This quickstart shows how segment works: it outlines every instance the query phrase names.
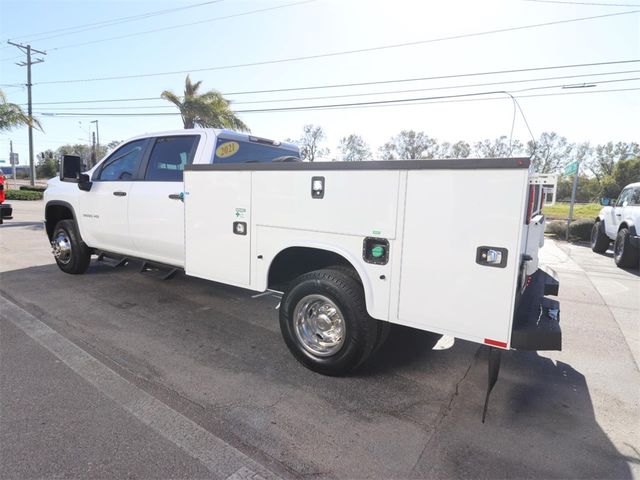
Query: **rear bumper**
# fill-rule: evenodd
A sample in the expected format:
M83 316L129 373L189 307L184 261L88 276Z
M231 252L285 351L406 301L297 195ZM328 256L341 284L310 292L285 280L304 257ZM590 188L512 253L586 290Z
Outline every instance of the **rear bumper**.
M559 285L555 272L539 269L532 275L530 283L523 293L515 312L510 347L517 350L535 351L540 350L561 350L562 344L562 336L560 326L560 310L558 301L546 297L546 295L558 295Z
M11 219L12 217L12 208L11 204L2 203L1 205L0 203L0 215L2 218Z

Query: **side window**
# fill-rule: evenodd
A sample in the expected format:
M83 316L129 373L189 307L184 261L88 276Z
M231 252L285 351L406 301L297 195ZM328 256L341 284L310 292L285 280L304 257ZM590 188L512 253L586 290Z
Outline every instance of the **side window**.
M640 187L635 187L632 191L632 193L630 197L628 205L633 206L640 206Z
M620 207L626 206L629 202L632 190L633 189L627 189L623 190L618 199L615 206Z
M102 181L124 181L131 180L135 175L138 170L144 151L147 139L141 139L129 143L119 148L104 162L98 175L97 180Z
M162 137L156 139L155 144L150 155L145 176L145 180L150 181L173 181L178 182L183 180L183 172L185 165L192 163L200 137L199 135L178 135L180 136Z

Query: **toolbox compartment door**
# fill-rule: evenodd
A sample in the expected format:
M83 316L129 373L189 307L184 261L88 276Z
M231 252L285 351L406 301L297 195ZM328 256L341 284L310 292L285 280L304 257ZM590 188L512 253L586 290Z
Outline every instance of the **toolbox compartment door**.
M250 272L251 222L251 171L185 171L184 177L185 187L184 197L185 207L185 272L189 275L242 287L248 287L250 283Z
M433 332L507 348L511 337L511 327L521 256L521 249L528 172L524 169L481 170L416 170L408 172L402 253L398 317L399 323ZM500 249L502 265L486 265L478 258L486 247Z

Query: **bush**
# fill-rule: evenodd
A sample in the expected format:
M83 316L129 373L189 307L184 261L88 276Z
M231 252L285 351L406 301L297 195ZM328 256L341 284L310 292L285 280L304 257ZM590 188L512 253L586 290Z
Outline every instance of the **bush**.
M581 240L590 241L591 230L594 222L590 219L579 219L574 221L570 224L569 231L570 237L577 238ZM561 239L564 239L566 235L566 220L552 220L546 224L545 233L551 234Z
M6 200L41 200L43 197L43 193L38 191L20 190L6 190Z
M593 220L585 219L579 219L571 223L569 227L569 232L570 236L577 237L582 240L590 240L591 231L593 226L594 222Z
M18 190L25 191L30 191L43 192L46 190L47 186L37 186L39 185L33 186L21 185Z
M546 223L545 233L549 233L550 234L555 235L560 238L564 238L566 233L566 221L562 220L553 220Z

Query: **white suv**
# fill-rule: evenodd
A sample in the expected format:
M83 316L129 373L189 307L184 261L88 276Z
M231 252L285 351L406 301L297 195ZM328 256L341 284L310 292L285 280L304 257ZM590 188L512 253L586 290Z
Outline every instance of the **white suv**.
M614 240L614 259L617 266L622 267L638 267L640 255L640 236L638 230L640 226L640 182L627 185L615 202L607 202L607 198L600 202L606 206L601 210L592 229L591 238L591 247L594 252L603 253L608 249L610 242Z

